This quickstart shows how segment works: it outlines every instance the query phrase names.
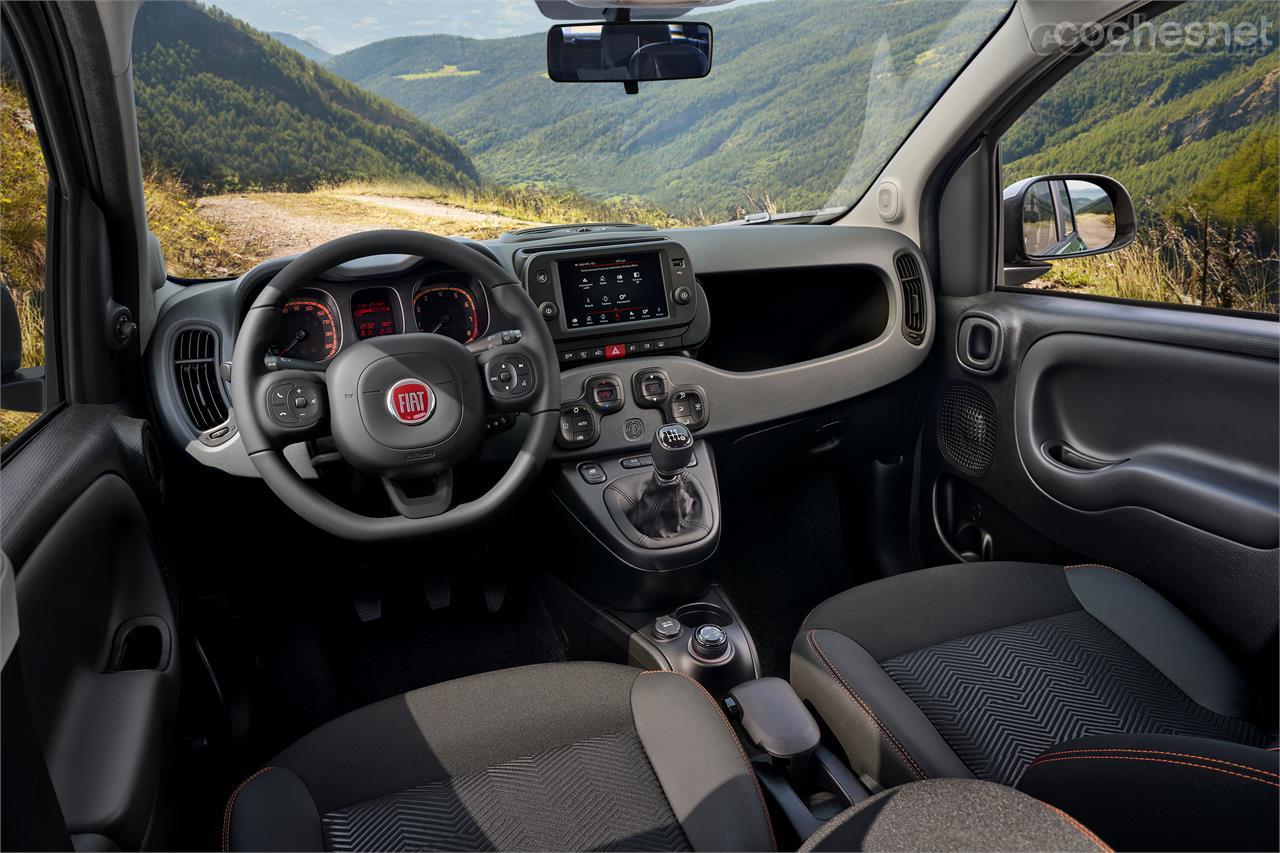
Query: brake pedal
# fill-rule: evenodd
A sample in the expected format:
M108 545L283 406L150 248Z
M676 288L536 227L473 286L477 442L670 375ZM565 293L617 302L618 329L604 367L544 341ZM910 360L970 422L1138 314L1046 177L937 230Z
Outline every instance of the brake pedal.
M504 604L507 590L506 582L495 580L488 580L485 585L484 596L487 610L492 614L497 614Z
M444 574L428 574L422 578L422 588L427 604L432 611L448 608L451 602L451 587L448 575Z
M367 623L379 620L382 615L383 604L380 590L374 583L359 583L352 593L352 600L356 614L361 623Z

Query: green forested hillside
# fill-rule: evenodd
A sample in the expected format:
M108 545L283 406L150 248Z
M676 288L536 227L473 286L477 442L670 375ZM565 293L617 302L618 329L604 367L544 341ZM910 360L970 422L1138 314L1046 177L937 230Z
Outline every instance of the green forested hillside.
M1011 181L1046 172L1078 171L1101 172L1121 180L1140 204L1168 213L1190 205L1222 222L1253 225L1274 232L1277 212L1277 164L1280 160L1280 114L1277 110L1280 59L1271 45L1261 50L1229 50L1119 52L1097 55L1065 77L1012 127L1003 139L1006 180ZM1230 23L1265 20L1275 7L1269 0L1232 0L1221 3L1190 3L1167 12L1157 21L1213 20Z
M714 216L768 204L791 211L854 200L952 73L996 25L1009 5L1001 0L966 5L945 0L909 4L861 0L780 0L698 16L716 29L713 73L703 80L642 84L638 96L624 96L621 86L555 84L545 77L545 34L484 41L441 35L386 40L337 56L328 66L343 76L393 100L460 139L487 177L503 182L561 183L593 195L637 194L680 214L704 212Z
M313 42L286 32L278 31L270 31L269 35L287 47L297 51L307 59L323 64L334 56Z
M205 191L259 187L304 190L321 183L357 179L419 179L445 186L471 186L477 182L477 169L461 148L446 135L394 105L338 77L271 38L218 11L189 2L145 3L138 15L134 45L134 68L141 147L154 166L179 173L183 180Z
M545 78L545 36L480 41L446 35L385 40L336 56L327 66L450 132L466 146L486 176L507 182L561 182L592 194L634 192L681 213L698 206L713 214L768 199L781 208L799 209L852 200L898 141L897 128L930 103L957 52L968 53L995 24L1004 4L963 10L964 5L826 0L780 0L696 17L713 23L716 40L714 69L706 80L643 85L638 96L626 97L618 87L554 84ZM1272 45L1261 50L1151 51L1098 55L1067 76L1023 117L1004 140L1008 182L1039 171L1103 171L1125 182L1135 197L1167 206L1192 197L1214 199L1215 213L1275 218L1274 164L1277 159L1277 56ZM1193 2L1169 11L1158 20L1261 21L1274 17L1272 0ZM1259 174L1243 189L1226 161L1259 163ZM1220 192L1225 177L1234 177L1228 200Z

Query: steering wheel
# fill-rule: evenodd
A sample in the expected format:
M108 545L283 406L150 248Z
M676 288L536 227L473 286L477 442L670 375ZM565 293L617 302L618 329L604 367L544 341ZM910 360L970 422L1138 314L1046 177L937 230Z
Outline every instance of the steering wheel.
M239 330L233 356L232 401L244 447L264 481L285 504L310 523L343 538L368 541L416 537L457 530L482 520L513 499L536 475L548 456L558 423L560 396L558 364L551 335L527 292L503 268L471 248L449 239L417 231L379 230L338 238L300 255L279 272L256 297ZM497 316L505 316L518 325L467 345L442 335L415 333L369 338L344 347L326 366L268 355L281 321L281 310L290 295L340 264L378 254L403 254L440 262L475 278L486 291ZM302 479L282 455L285 446L331 433L340 456L356 468L381 478L398 515L371 518L330 501ZM450 508L454 467L472 457L482 442L487 418L495 413L527 412L532 422L519 452L504 476L480 498Z

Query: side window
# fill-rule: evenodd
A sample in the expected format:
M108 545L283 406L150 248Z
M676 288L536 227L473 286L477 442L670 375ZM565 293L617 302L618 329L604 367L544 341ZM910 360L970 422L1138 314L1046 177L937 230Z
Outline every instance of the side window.
M1110 253L1050 260L1051 269L1021 286L1042 290L1271 313L1277 313L1277 201L1280 196L1280 114L1275 97L1280 80L1280 27L1271 2L1209 2L1193 0L1161 14L1110 43L1062 78L1013 124L1002 139L1002 184L1007 187L1031 177L1087 173L1111 176L1127 189L1136 211L1136 232L1130 245ZM1116 231L1110 209L1102 209L1091 184L1062 180L1033 185L1022 201L1023 241L1029 255L1062 255L1107 244L1104 235Z
M3 357L0 369L0 445L8 444L37 418L45 407L44 380L46 320L44 290L45 274L48 171L32 115L31 107L7 56L0 60L0 279L3 314L0 324L0 347Z

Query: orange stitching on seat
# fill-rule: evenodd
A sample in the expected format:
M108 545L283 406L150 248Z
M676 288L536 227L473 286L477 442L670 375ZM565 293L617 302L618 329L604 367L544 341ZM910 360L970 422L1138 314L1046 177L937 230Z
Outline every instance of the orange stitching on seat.
M1090 749L1061 750L1054 752L1048 752L1036 759L1083 753L1131 753L1161 755L1196 759L1218 763L1280 778L1280 773L1275 772L1213 757L1176 752L1155 750L1119 748L1094 748Z
M222 851L230 851L230 828L233 808L237 798L244 788L255 779L273 768L269 766L259 770L243 781L234 789L228 801L224 815L222 841Z
M720 706L703 685L685 673L665 670L645 670L638 675L659 674L676 675L684 678L696 686L715 710L717 715L725 726L747 770L756 792L760 804L762 808L769 833L772 850L777 850L777 844L772 825L767 804L751 763L732 725L722 712Z
M1269 785L1280 789L1280 783L1212 766L1188 762L1174 761L1167 759L1149 758L1121 755L1079 755L1056 758L1040 759L1033 761L1031 766L1055 762L1092 759L1103 759L1137 761L1184 766L1211 771Z
M868 704L856 693L831 662L816 640L816 629L811 629L806 636L811 647L821 660L829 672L840 684L846 692L869 718L902 759L918 780L929 778L887 727L870 708Z
M1105 853L1111 853L1112 848L1104 842L1094 833L1089 829L1070 815L1055 806L1045 803L1044 805L1063 819L1070 825L1083 835L1099 849Z

